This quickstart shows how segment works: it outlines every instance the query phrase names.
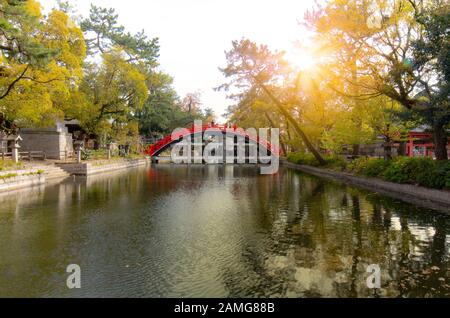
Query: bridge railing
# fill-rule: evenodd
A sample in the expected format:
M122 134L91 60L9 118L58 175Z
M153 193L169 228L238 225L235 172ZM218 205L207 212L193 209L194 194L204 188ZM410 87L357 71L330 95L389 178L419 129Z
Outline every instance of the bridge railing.
M209 124L207 125L201 125L201 132L203 133L208 130L215 130L223 132L230 131L245 137L252 141L262 145L268 149L271 153L279 156L282 151L277 147L276 147L266 140L257 136L252 135L247 133L245 130L234 125L232 126L214 124L216 125ZM174 141L172 138L172 135L168 135L156 143L152 145L150 145L146 151L147 155L152 155L162 148ZM180 137L182 138L186 136L194 134L199 127L195 127L195 125L185 128L185 130L180 132Z

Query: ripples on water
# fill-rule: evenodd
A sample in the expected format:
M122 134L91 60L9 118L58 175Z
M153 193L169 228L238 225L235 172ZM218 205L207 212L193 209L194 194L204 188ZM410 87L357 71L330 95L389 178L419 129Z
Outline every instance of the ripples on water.
M45 297L353 297L421 297L450 296L449 262L450 254L450 217L340 184L309 176L290 170L283 170L276 176L262 176L255 167L221 166L161 166L73 181L0 197L0 296ZM70 291L65 287L66 265L79 264L82 270L82 286L80 290ZM382 289L374 293L366 287L367 269L368 264L380 264L382 271Z

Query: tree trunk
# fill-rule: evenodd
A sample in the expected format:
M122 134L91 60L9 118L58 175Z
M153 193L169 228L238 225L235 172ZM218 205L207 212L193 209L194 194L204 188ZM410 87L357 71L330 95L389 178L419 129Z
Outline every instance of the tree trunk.
M448 160L447 146L448 142L448 135L446 130L443 124L437 123L433 128L433 136L435 147L435 155L437 160Z
M320 153L314 147L309 139L303 131L297 122L293 117L284 107L281 103L266 87L266 86L258 82L258 84L264 91L274 103L280 111L293 126L295 130L300 137L303 141L308 150L312 153L320 165L325 165L326 162Z
M406 149L407 143L405 141L401 141L399 145L398 154L398 156L406 156Z
M290 128L289 121L284 117L286 129L286 133L287 137L286 146L287 152L294 150L293 146L291 142L292 142L291 130Z
M358 79L358 75L357 56L354 56L352 60L351 66L352 74L352 81L354 84L352 88L354 96L359 96L360 92L359 91L359 86L357 85ZM352 155L355 157L359 157L361 148L360 144L355 144L353 145L352 146ZM359 110L361 107L361 103L356 97L353 101L353 109ZM361 131L362 127L362 121L360 117L358 117L353 120L357 126Z
M388 138L386 138L383 146L384 148L384 160L388 161L392 160L392 149L391 140Z
M287 155L287 151L286 149L284 137L280 134L280 143L283 156L286 157ZM268 112L264 112L266 118L269 122L272 128L276 128L276 126L272 119L271 118L267 113Z

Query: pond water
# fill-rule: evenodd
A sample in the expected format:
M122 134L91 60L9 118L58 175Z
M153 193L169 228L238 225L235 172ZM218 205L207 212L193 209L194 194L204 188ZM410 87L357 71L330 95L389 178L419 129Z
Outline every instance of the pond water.
M420 208L382 196L338 183L310 176L285 168L273 176L261 175L255 166L182 166L160 165L87 178L71 179L61 183L0 196L0 296L5 297L378 297L450 297L450 217L431 210ZM81 289L68 290L66 269L69 264L78 264L81 269ZM381 289L369 289L367 285L367 267L375 263L381 268Z

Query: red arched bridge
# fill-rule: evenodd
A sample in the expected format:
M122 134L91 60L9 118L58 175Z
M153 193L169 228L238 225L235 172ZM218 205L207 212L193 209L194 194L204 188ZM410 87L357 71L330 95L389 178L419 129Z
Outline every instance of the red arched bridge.
M155 158L159 156L174 145L190 137L194 140L194 137L201 134L202 145L205 140L205 132L209 135L222 134L224 140L225 140L231 136L235 138L239 138L245 141L247 155L249 151L247 146L251 144L257 146L257 153L260 154L261 147L263 148L267 156L273 156L280 157L280 150L278 146L272 144L267 140L236 126L231 126L212 124L208 125L194 126L180 130L175 134L169 135L154 144L147 147L145 153L153 158ZM236 144L234 141L235 151L236 156Z

